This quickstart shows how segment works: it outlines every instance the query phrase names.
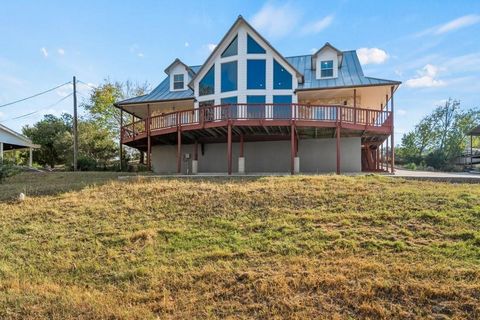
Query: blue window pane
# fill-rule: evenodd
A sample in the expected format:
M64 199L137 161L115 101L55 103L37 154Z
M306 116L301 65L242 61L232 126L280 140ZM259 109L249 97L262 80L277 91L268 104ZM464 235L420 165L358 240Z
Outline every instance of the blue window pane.
M273 98L273 118L278 119L290 119L292 116L292 109L291 105L292 101L292 96L288 95L274 95Z
M265 105L266 97L263 95L253 95L251 96L247 96L247 118L250 119L254 119L265 118Z
M222 98L221 100L221 104L226 106L222 109L222 118L224 119L228 117L229 118L238 118L237 96L233 96L233 97Z
M247 60L247 89L265 89L266 85L266 60Z
M254 54L256 53L261 54L266 53L265 49L264 49L249 35L247 35L247 53L250 54Z
M238 54L238 41L237 36L236 36L229 45L224 51L221 56L222 57L226 57L233 56Z
M212 94L214 93L215 81L215 74L214 67L213 65L210 69L199 83L199 96Z
M292 75L282 66L275 60L274 61L274 89L291 89L292 87Z
M321 61L321 77L333 77L333 60L328 60L326 61Z
M225 92L238 90L237 89L237 61L232 61L234 62L222 63L221 66L221 92Z

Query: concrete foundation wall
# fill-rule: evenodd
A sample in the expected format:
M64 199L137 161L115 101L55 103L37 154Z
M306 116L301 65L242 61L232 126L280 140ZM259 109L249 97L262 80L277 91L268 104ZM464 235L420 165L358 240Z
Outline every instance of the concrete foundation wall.
M290 141L272 141L268 142L244 142L245 173L264 172L290 172ZM299 141L298 157L300 158L300 172L310 173L321 172L336 172L336 139L306 139ZM203 155L199 144L198 149L198 173L218 173L227 172L227 143L216 143L214 144L205 144ZM361 172L361 138L341 138L341 172ZM152 147L152 168L157 173L176 173L176 162L177 146L159 145ZM193 145L182 145L182 173L192 173ZM238 171L239 143L233 143L232 154L233 173ZM190 158L186 161L185 154L190 154Z

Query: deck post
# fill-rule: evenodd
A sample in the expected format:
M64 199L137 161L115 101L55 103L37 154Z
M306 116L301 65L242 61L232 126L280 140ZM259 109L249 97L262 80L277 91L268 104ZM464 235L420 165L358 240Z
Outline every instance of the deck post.
M146 127L147 135L147 164L148 170L151 170L152 169L151 162L151 113L150 106L151 105L147 104L147 114L148 112L147 119Z
M386 140L385 157L386 171L389 172L389 155L388 157L389 151L389 141L388 136Z
M392 85L391 90L391 160L391 173L394 173L395 171L394 166L395 160L394 141L394 95L393 97L394 92L394 88Z
M245 166L244 147L244 135L242 134L240 134L240 152L238 160L238 173L243 174L245 173Z
M123 126L123 107L120 107L120 128L119 147L119 151L120 167L120 171L123 171L123 135L124 131Z
M292 122L291 127L291 175L294 175L295 173L295 126Z
M0 163L3 163L3 159L4 155L3 156L4 148L3 142L0 142Z
M182 138L181 133L181 128L178 123L178 113L177 115L177 173L180 174L181 172L181 160L182 162L181 151Z
M133 140L135 140L135 134L136 136L135 131L135 117L132 113L132 130Z
M353 100L354 114L354 124L358 123L357 122L357 114L356 103L357 93L355 88L354 90Z
M29 149L29 160L28 165L31 169L33 162L32 160L33 156L33 152L32 154L33 149L31 146Z
M229 120L227 127L227 159L228 175L231 175L232 173L232 126L230 121Z
M194 145L194 152L192 164L192 174L197 174L198 172L198 142L199 141L195 140Z
M470 137L470 167L473 168L473 134L471 134Z
M340 165L341 161L340 140L340 134L341 128L339 124L337 122L336 133L336 173L339 174L341 173L341 169Z

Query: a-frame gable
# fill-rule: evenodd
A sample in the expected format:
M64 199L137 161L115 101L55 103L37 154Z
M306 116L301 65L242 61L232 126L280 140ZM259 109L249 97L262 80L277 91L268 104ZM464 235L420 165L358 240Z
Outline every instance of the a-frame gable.
M247 32L260 46L266 50L270 50L273 52L274 58L292 72L292 75L296 78L299 83L303 82L303 74L300 72L293 66L262 36L240 15L235 22L227 32L212 52L195 76L190 81L189 85L193 90L194 86L194 82L200 80L212 66L217 58L219 58L224 51L231 43L238 34L238 31L242 25L246 28Z

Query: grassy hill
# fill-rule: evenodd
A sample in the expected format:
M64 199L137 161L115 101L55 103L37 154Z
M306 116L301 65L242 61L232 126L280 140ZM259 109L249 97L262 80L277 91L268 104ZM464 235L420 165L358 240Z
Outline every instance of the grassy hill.
M65 174L47 176L29 175L11 178L9 182L17 190L21 189L16 181L59 179L58 189L52 181L46 195L29 197L22 204L12 201L0 203L0 319L54 319L273 318L303 319L310 318L350 319L355 318L480 318L480 189L478 185L451 184L410 181L381 177L344 177L330 176L308 177L284 177L189 180L171 179L143 179L124 182L113 180L115 176L99 174L95 178L83 178L79 173L70 180L78 182L71 188L67 186Z

